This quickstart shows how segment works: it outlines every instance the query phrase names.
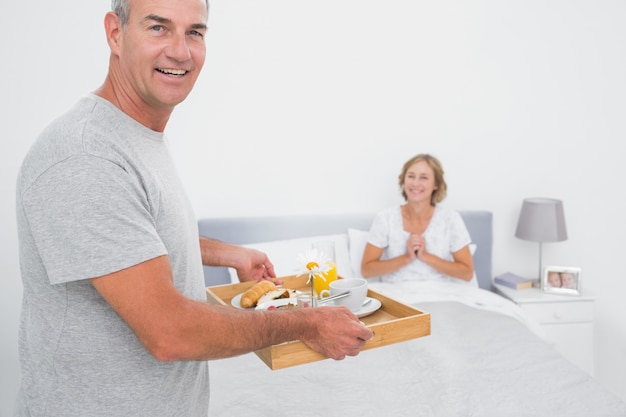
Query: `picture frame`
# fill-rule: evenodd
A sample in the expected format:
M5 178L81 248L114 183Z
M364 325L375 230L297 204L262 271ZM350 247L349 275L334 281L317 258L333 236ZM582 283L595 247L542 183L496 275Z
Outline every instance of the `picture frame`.
M582 270L578 267L554 266L543 266L541 281L541 290L548 293L572 295L581 295Z

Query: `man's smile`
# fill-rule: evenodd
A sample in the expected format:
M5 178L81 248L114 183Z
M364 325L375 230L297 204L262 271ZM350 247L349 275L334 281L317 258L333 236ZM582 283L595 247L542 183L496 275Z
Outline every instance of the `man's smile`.
M156 68L157 71L163 73L163 74L180 76L184 76L187 72L186 70L178 69L172 69L160 68Z

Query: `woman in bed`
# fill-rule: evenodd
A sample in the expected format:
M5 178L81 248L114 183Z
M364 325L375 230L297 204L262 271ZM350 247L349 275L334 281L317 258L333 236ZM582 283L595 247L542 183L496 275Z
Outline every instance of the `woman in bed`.
M393 282L415 280L445 280L459 282L470 282L477 287L477 282L474 274L472 257L469 246L471 238L459 213L451 209L438 205L446 196L447 188L442 167L438 159L428 154L419 154L405 163L399 176L399 184L406 204L391 207L381 211L375 216L364 253L361 267L363 276L367 278L380 276L384 282Z

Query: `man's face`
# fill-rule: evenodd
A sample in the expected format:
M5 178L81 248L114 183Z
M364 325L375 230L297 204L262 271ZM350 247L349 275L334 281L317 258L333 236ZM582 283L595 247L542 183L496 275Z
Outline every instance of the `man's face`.
M192 89L204 63L206 51L205 42L207 11L205 0L132 0L127 28L119 35L119 81L123 88L123 93L139 107L145 106L157 110L170 110L185 99Z

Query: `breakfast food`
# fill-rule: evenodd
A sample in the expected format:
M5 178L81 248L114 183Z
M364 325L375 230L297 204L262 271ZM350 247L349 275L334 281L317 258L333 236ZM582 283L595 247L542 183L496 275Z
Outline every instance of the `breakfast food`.
M240 301L240 305L244 308L248 308L256 306L260 298L271 291L277 290L276 285L270 281L265 280L259 282L245 292L243 294Z
M271 310L286 309L295 308L299 307L295 304L290 302L289 303L282 305L277 306L271 305L267 308L267 310Z
M263 305L265 303L271 302L275 300L291 298L295 298L297 294L297 291L292 289L278 288L276 286L272 281L261 281L242 294L241 298L239 302L240 306L244 308L249 308Z
M257 306L258 305L280 299L291 298L296 296L296 291L282 288L280 288L274 291L271 291L262 296L257 302Z

